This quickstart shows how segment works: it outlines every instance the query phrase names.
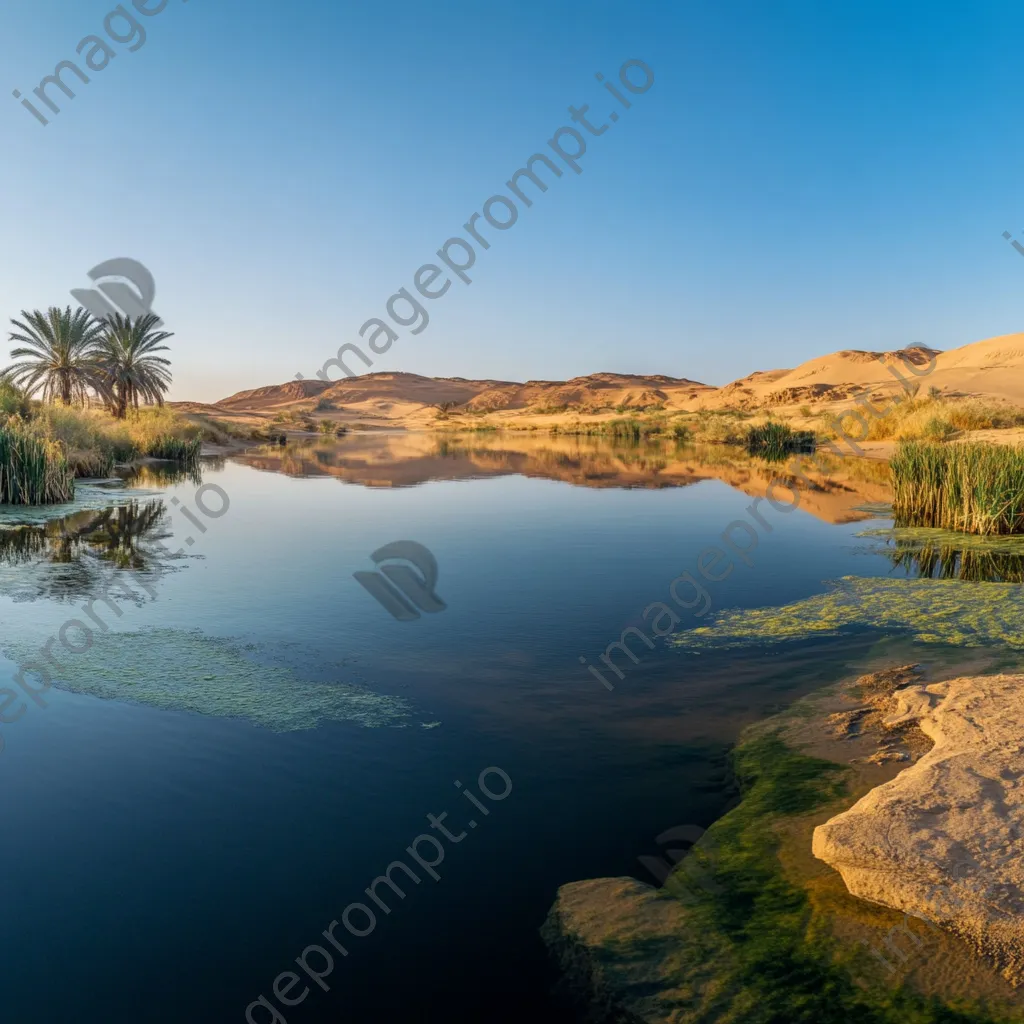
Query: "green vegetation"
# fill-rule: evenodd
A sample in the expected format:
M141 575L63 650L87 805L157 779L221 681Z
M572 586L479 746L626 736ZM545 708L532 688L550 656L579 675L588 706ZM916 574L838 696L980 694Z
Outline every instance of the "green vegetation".
M612 420L605 424L605 434L613 438L635 443L649 437L661 434L664 425L661 421L642 420L634 417Z
M925 526L983 535L1024 533L1024 447L993 446L977 443L941 444L903 441L891 461L894 512L899 526Z
M813 450L815 443L815 433L807 431L795 431L787 424L775 420L771 420L765 423L749 427L744 438L744 443L749 453L769 458L785 458L789 453Z
M714 824L667 881L665 891L682 899L687 909L672 989L688 996L673 1006L672 1019L682 1024L715 1021L731 1024L849 1024L996 1024L1013 1018L966 1003L958 1005L886 982L877 964L856 940L835 938L831 924L836 915L890 923L888 912L848 897L834 874L792 876L786 869L787 847L809 842L809 815L820 821L824 811L844 807L849 768L799 752L785 742L781 729L755 729L734 751L734 770L742 795L741 803ZM629 948L611 953L628 956Z
M66 405L85 405L92 394L106 405L117 419L124 419L129 408L138 409L140 401L161 405L171 380L168 360L154 354L167 349L163 342L173 335L156 329L158 318L150 313L133 319L117 314L98 322L84 309L50 307L47 311L22 311L22 320L11 320L15 330L10 333L10 340L19 344L11 351L15 362L3 372L3 378L30 396L39 391L44 402L60 402Z
M349 722L364 727L400 726L408 722L412 709L404 699L374 692L325 672L312 678L301 677L289 666L274 660L274 652L189 630L158 628L134 631L96 629L91 647L53 668L53 678L63 689L104 699L127 700L152 707L243 719L278 732L315 728L325 721ZM46 638L45 629L6 637L1 645L4 653L19 663L35 659ZM106 608L99 611L109 621Z
M978 583L947 579L915 579L861 578L849 576L832 583L829 592L778 607L727 610L719 614L713 623L676 634L672 642L687 648L732 648L835 635L857 628L909 635L919 642L969 647L1001 646L1024 650L1024 635L1019 624L1024 616L1024 592L1020 586L1006 583Z
M62 446L54 442L35 437L14 423L10 423L5 427L0 427L0 503L33 505L65 503L74 498L74 475Z
M0 429L4 433L0 454L0 503L58 503L72 499L74 476L108 475L115 465L145 456L193 464L200 455L202 428L163 407L163 396L171 382L168 360L159 355L171 334L157 330L158 318L151 313L132 319L117 313L98 321L85 309L51 307L46 311L22 311L21 318L12 320L13 363L0 374ZM140 409L140 405L156 405L157 409Z
M163 435L152 442L145 453L149 457L157 459L186 463L196 461L200 454L202 446L202 439L198 437L187 439L178 438L168 435Z
M10 340L19 343L11 352L15 361L4 373L5 380L29 394L40 391L43 401L60 401L67 405L85 402L89 390L106 391L98 356L103 327L84 309L50 307L45 314L38 310L21 312L22 320L11 320L15 330L10 333Z

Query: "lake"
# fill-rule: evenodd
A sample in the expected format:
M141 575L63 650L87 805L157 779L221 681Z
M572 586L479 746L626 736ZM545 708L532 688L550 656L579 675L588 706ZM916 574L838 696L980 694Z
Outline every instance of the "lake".
M60 521L4 509L0 521L3 687L63 629L68 646L50 644L52 689L33 670L21 675L36 696L6 707L2 736L4 907L0 933L5 972L4 1019L25 1024L89 1019L113 1024L244 1021L247 1006L257 1021L567 1021L538 932L559 884L592 876L631 875L652 882L637 858L660 853L656 837L676 825L708 826L734 799L727 752L743 727L906 640L901 630L854 622L832 635L695 648L630 640L637 664L618 652L609 690L587 671L630 625L651 631L644 608L672 601L669 586L740 519L779 469L726 449L610 445L576 438L380 434L255 452L203 464L200 476L146 470L117 485L80 487L77 504ZM687 631L723 610L785 606L825 593L840 576L908 579L937 564L884 537L885 466L837 462L793 511L762 505L756 543L734 528L730 574L706 586L711 610L703 620L676 604L677 631ZM396 620L352 574L376 569L370 553L396 540L423 544L436 559L441 610ZM396 860L416 870L396 875L404 896L378 886L384 909L365 890ZM333 971L316 952L304 956L329 992L295 964L315 943L333 952Z

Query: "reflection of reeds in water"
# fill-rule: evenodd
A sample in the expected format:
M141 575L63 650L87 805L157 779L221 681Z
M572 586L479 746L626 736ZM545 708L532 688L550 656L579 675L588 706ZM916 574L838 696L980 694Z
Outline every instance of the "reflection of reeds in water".
M944 579L955 579L976 582L1024 583L1024 553L1017 554L1006 552L965 549L952 544L898 545L887 553L894 566L903 569L918 577Z
M1024 534L1024 447L1015 448L974 443L945 444L902 442L891 461L893 484L893 507L898 525L934 527L981 535Z

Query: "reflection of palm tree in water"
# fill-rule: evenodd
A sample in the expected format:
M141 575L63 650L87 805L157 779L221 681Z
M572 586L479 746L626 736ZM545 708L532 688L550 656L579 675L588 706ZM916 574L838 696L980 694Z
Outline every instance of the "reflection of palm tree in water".
M28 596L48 596L71 599L90 591L99 583L103 575L99 570L104 566L120 570L145 570L152 567L158 556L145 542L162 540L171 534L165 527L168 516L163 502L157 499L143 502L137 501L97 511L83 511L42 526L0 530L0 565L22 565L33 562L41 571L26 578L24 568L17 575L18 591Z
M146 567L146 554L139 542L151 535L166 518L166 511L162 501L156 500L143 503L133 501L126 505L86 514L88 521L74 524L72 517L50 525L56 527L55 536L47 537L51 544L49 561L67 563L75 560L85 553L90 553L122 569L140 569Z

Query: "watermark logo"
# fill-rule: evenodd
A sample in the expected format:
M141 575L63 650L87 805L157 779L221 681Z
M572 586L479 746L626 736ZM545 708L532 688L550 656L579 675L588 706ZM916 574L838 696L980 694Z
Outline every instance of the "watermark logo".
M373 552L370 557L380 568L376 572L362 571L354 572L354 578L398 621L418 620L420 612L437 613L448 607L435 593L438 576L438 564L432 553L424 546L412 541L405 540L390 543Z
M121 257L103 262L88 272L89 279L97 283L97 289L73 289L70 294L96 318L102 320L119 312L133 319L152 313L152 306L155 296L155 282L152 274L144 265L133 259ZM157 320L155 327L163 326L163 321Z
M683 825L670 828L657 836L654 842L665 848L665 856L642 855L637 859L660 886L687 906L696 902L696 893L720 894L723 890L721 886L715 879L709 862L713 861L718 848L705 829L694 825ZM699 852L693 850L699 840L701 844Z
M1009 242L1014 249L1024 257L1024 247L1021 243L1014 239L1009 231L1004 231L1001 236Z

